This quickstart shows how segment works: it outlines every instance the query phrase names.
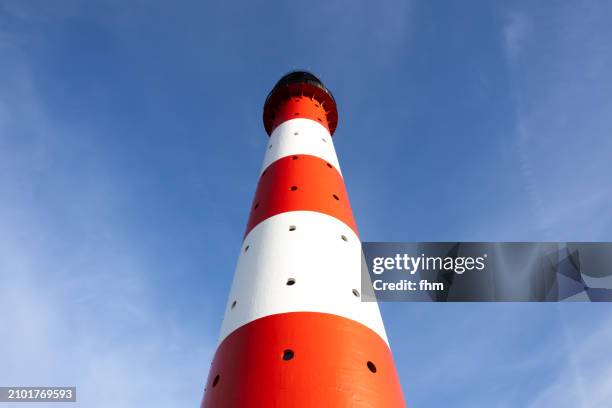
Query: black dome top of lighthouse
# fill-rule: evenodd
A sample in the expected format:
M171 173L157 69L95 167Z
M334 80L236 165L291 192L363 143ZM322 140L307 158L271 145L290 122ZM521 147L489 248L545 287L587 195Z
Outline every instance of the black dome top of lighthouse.
M269 100L270 96L277 90L282 87L286 86L293 83L306 83L315 86L319 88L325 92L334 100L332 93L325 87L320 79L313 74L307 71L292 71L283 76L276 84L269 94L266 100Z

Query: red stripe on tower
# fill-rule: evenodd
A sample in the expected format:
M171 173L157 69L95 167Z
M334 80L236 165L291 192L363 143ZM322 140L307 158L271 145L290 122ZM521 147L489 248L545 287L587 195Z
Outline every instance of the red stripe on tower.
M265 169L260 178L251 212L247 226L245 236L258 224L268 218L277 214L292 211L315 211L333 216L346 224L357 233L356 228L342 178L338 171L329 163L315 156L297 154L278 159Z
M337 110L333 96L314 75L304 72L293 72L283 77L269 94L264 107L264 124L270 138L227 305L218 345L209 374L201 406L206 408L331 407L353 407L392 408L405 406L395 367L377 303L361 301L361 246L331 137L337 125Z

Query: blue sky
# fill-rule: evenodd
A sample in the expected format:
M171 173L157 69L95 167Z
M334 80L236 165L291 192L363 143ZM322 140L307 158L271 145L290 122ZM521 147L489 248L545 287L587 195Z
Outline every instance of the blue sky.
M216 340L265 146L261 112L265 96L279 76L295 68L312 69L333 91L339 106L340 123L334 140L363 241L492 240L612 240L612 51L612 10L605 1L549 2L331 2L205 2L43 1L2 0L0 8L0 385L78 385L80 407L198 406ZM431 304L388 303L381 307L409 407L604 407L612 397L612 307L594 304Z

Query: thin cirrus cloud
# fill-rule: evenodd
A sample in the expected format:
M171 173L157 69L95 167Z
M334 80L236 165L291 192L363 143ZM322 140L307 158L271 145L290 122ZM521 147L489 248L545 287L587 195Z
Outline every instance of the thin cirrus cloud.
M531 22L529 18L526 14L519 12L508 12L506 19L506 23L503 30L504 45L507 57L511 59L518 57L523 47L523 43L528 35L531 28Z
M566 346L565 352L566 366L556 373L554 380L544 387L535 395L530 403L528 408L537 408L554 407L565 408L576 407L580 408L605 407L612 398L612 355L609 351L609 342L612 337L612 319L607 319L602 321L600 326L590 333L583 333L577 332L565 321L565 328Z
M151 280L157 270L146 250L137 244L140 240L122 227L123 215L117 199L126 193L92 151L96 146L79 141L83 136L63 127L51 118L34 82L28 61L17 49L3 43L3 55L12 57L0 63L0 185L0 308L3 316L0 336L0 385L77 385L80 405L89 407L180 406L198 405L204 373L213 345L199 342L201 338L180 326L172 314L159 305L159 290ZM92 160L85 166L78 157L88 157ZM160 387L164 392L153 392Z
M514 136L521 176L530 200L530 210L535 222L535 235L541 239L556 240L577 240L610 239L609 227L612 221L612 213L606 203L610 201L609 174L609 152L612 148L612 140L607 136L612 130L612 104L609 97L612 90L610 70L605 68L612 65L612 56L606 51L607 37L612 34L601 4L595 3L569 5L552 10L535 10L530 14L515 11L508 14L502 34L515 106L516 118Z

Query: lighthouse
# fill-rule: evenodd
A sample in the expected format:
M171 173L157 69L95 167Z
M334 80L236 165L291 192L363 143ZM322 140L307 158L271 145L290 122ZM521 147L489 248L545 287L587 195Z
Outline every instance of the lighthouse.
M334 97L318 78L306 71L290 72L279 80L267 97L263 111L263 123L269 137L228 300L216 350L206 383L201 408L328 408L344 407L393 408L405 406L391 351L377 303L362 301L361 284L361 244L332 139L338 122L338 113Z

